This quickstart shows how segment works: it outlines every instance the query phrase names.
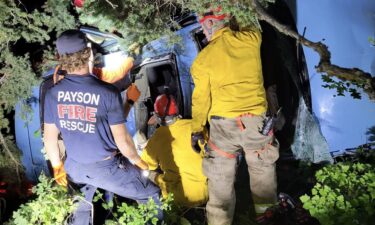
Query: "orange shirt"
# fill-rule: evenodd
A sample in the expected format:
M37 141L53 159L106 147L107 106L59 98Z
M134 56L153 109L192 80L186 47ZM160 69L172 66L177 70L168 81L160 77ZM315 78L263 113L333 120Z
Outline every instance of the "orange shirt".
M127 57L129 58L125 58L121 65L117 68L115 69L111 69L96 67L94 67L92 73L97 76L100 80L113 84L126 76L133 66L135 60L131 57ZM63 78L62 74L57 77L56 78L57 73L61 66L57 66L53 75L55 84L57 81L63 79ZM54 79L59 79L57 80Z
M111 69L95 67L93 69L93 74L97 76L99 79L104 81L108 83L112 83L112 84L120 80L125 77L130 70L133 66L134 59L131 57L127 57L123 62L117 69Z

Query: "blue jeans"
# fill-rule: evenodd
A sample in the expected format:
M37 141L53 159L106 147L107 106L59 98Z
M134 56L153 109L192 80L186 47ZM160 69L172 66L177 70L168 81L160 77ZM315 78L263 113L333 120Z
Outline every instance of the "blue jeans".
M65 169L68 175L69 179L78 184L86 184L81 190L85 195L85 201L80 201L77 209L73 215L73 220L71 224L78 225L86 225L90 224L91 203L97 187L126 198L134 200L142 204L147 203L149 198L153 198L156 204L160 206L160 190L157 186L141 175L141 171L133 165L124 157L115 157L108 160L98 162L90 164L82 164L68 157L65 163ZM161 221L163 217L162 211L160 208L157 217Z

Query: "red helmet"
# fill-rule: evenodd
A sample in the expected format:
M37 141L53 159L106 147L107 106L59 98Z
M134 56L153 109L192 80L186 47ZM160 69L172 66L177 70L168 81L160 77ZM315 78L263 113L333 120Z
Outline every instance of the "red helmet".
M154 108L155 114L157 117L158 123L162 125L169 125L175 122L176 119L179 113L178 110L178 106L176 102L174 97L172 95L162 94L157 97L154 104Z

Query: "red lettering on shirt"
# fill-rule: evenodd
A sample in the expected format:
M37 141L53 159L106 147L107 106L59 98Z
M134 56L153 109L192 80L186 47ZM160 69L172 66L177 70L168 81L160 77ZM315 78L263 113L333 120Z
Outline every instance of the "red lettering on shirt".
M91 107L86 107L86 111L85 116L86 114L86 118L85 120L89 122L96 122L96 116L97 108Z
M58 110L58 114L59 118L64 118L64 116L67 112L67 107L68 109L67 105L59 104L57 106Z
M97 109L98 108L79 105L75 105L69 104L68 105L64 104L59 104L57 105L58 111L58 116L60 119L65 118L66 114L67 115L67 119L72 120L78 120L90 122L95 123L96 121L96 117Z
M84 106L78 105L79 106L75 107L75 114L76 118L81 120L85 120L85 111Z
M75 109L74 111L75 105L68 105L68 119L75 119Z

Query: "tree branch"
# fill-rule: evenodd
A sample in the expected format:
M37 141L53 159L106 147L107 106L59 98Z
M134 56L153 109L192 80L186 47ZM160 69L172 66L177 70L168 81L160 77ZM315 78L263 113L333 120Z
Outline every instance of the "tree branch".
M317 72L326 74L329 76L335 77L343 81L348 81L352 83L358 84L368 96L370 100L375 101L375 78L371 76L371 74L363 71L357 68L345 68L335 65L331 65L331 54L326 45L321 42L313 42L305 38L294 31L291 28L280 23L275 19L267 13L257 0L250 0L253 8L256 12L259 20L265 21L274 27L280 32L286 35L295 39L303 45L312 49L319 54L320 58L319 64L315 67Z
M1 76L0 77L0 86L1 86L5 79L5 75Z
M20 184L21 182L21 178L19 168L20 167L22 166L16 159L10 150L8 146L2 133L0 133L0 142L3 146L5 150L5 151L9 156L12 161L14 161L16 168L17 177Z
M118 7L118 5L114 4L108 0L104 0L114 9Z

